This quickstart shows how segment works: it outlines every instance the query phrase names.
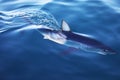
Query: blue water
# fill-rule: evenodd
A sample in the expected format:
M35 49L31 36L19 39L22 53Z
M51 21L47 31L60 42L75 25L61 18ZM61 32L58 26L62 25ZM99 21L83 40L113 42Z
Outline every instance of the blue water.
M8 0L0 0L0 80L120 80L120 24L120 1L118 0L62 0ZM91 53L80 50L70 48L66 46L58 44L48 40L43 39L43 36L34 28L28 26L35 25L44 25L50 27L54 29L60 29L62 19L68 22L72 31L82 33L94 37L94 39L98 40L115 50L118 54L110 55L102 55L95 53Z

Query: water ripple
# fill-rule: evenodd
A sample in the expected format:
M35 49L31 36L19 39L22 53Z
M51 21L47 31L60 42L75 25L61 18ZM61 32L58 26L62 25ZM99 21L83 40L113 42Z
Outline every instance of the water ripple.
M44 40L42 36L35 30L43 26L43 25L54 29L60 29L60 25L58 23L61 19L65 19L69 24L72 30L76 32L83 33L88 35L92 35L97 40L99 40L104 43L109 45L113 48L119 53L120 51L120 21L120 17L119 0L0 0L0 56L0 80L17 80L21 79L30 80L55 80L53 79L62 80L119 80L120 76L119 64L120 60L119 54L111 55L104 56L92 53L87 53L81 50L72 49L62 45L57 44L48 40Z
M101 0L102 2L108 6L115 11L115 12L120 13L120 4L119 6L120 2L119 0Z
M0 23L8 25L8 26L3 25L6 26L4 28L5 29L1 29L2 30L4 30L0 32L2 32L6 31L6 29L9 30L7 29L15 28L16 30L16 27L21 28L24 28L23 29L20 30L28 29L28 24L29 25L37 25L35 26L43 25L54 29L58 29L60 28L58 24L53 15L49 13L42 10L37 9L33 8L25 8L23 9L15 10L7 12L4 11L0 12L1 14L0 16L1 20L0 18ZM29 29L31 28L32 29L36 29L39 28L34 26L34 28L30 26ZM25 24L26 26L27 24L27 28L25 28L24 27L26 27ZM20 26L21 24L23 27ZM2 26L2 28L4 27ZM13 26L10 26L11 25Z

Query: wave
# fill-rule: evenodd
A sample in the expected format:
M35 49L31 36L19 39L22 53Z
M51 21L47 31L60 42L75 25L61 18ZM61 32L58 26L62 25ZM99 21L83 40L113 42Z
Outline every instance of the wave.
M10 29L19 29L21 30L19 31L23 30L38 29L40 25L46 26L50 28L56 29L60 29L58 22L56 20L53 15L46 11L40 10L42 9L34 8L23 8L25 9L20 9L9 11L5 12L7 11L1 11L0 14L0 23L3 24L0 28L0 32L2 33ZM18 31L20 30L16 30ZM32 26L33 25L35 26ZM26 27L28 28L25 28Z
M120 13L120 4L119 6L120 2L119 0L101 0L102 2L108 6L115 11L115 12Z

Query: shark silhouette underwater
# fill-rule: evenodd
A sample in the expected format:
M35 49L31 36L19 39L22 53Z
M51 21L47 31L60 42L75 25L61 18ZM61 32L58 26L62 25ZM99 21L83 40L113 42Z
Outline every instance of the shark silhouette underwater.
M74 32L71 31L69 26L63 19L62 22L61 28L60 30L56 30L52 28L47 27L49 26L41 25L32 25L22 28L19 29L18 27L16 31L26 30L33 29L37 29L44 37L44 39L46 39L50 40L59 44L65 45L71 48L80 49L84 51L97 53L105 55L108 54L116 54L117 52L111 48L99 41L94 39L95 38L92 38L89 36L84 35L80 33Z
M57 43L60 44L64 45L78 49L81 49L88 52L93 52L105 55L108 54L115 54L116 52L112 49L99 41L96 40L90 37L79 34L81 33L72 32L70 29L69 25L63 20L62 21L61 30L55 30L51 28L49 28L46 26L42 26L42 28L38 29L40 33L44 36L44 39L47 39Z

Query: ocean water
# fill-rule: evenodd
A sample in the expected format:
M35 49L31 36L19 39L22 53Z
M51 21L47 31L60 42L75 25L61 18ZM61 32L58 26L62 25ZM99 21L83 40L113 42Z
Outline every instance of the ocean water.
M120 0L0 0L0 80L120 80L120 4ZM110 55L102 55L95 53L86 52L82 50L73 49L63 45L58 44L48 40L44 39L42 35L37 31L38 27L34 27L31 25L44 25L59 31L61 27L61 20L65 20L69 25L72 31L81 33L92 36L95 39L101 42L115 50L118 54Z

